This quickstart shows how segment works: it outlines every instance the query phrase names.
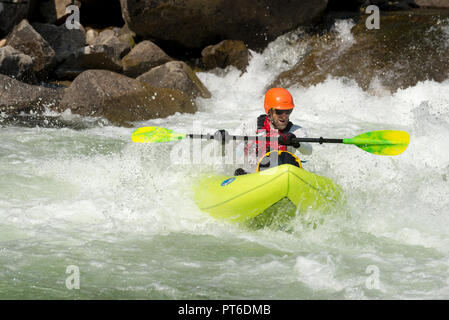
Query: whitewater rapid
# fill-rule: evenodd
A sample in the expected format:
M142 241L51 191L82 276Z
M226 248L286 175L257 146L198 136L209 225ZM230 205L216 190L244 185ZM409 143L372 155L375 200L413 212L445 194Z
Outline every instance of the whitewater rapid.
M198 175L205 170L223 171L227 169L204 164L179 165L170 161L173 144L152 145L131 143L130 137L134 129L100 125L82 130L10 127L0 128L0 298L74 298L135 299L360 299L449 298L449 199L448 173L449 169L449 82L426 81L392 94L373 83L374 92L364 92L355 82L339 78L329 78L321 84L307 88L289 87L297 106L290 119L306 128L310 137L347 138L367 131L388 129L408 131L411 137L410 144L404 153L396 157L377 156L349 145L314 145L313 155L302 158L305 169L330 178L342 187L347 197L347 212L330 215L314 230L294 220L289 231L267 229L250 230L212 218L198 209L192 199L192 188ZM212 99L198 99L199 111L194 114L176 114L167 118L136 123L135 126L161 126L179 132L189 132L198 127L206 134L224 128L231 133L245 121L262 113L264 91L279 73L293 66L306 53L298 32L279 37L262 53L253 52L246 74L232 68L199 73L199 77L212 94ZM79 267L81 288L70 290L66 285L68 265ZM350 32L351 23L343 22L339 27L343 40L351 41Z

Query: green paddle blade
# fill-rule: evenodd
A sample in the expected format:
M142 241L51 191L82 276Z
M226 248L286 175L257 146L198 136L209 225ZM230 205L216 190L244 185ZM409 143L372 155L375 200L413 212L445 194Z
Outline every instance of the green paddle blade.
M408 133L404 131L386 130L381 130L379 131L374 131L361 134L350 139L343 139L343 144L353 144L365 151L375 154L380 155L387 155L389 156L398 155L405 151L409 143L410 137Z
M159 127L142 127L135 130L132 135L131 138L133 142L142 143L160 143L164 142L177 141L182 139L186 137L186 134L173 133L173 130L168 129Z

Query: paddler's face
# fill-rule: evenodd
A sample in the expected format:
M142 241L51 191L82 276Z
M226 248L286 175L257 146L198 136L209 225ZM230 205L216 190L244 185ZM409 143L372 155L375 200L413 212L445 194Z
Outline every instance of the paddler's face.
M284 130L287 126L289 121L289 117L293 109L285 110L279 110L271 109L271 115L275 128L279 130Z

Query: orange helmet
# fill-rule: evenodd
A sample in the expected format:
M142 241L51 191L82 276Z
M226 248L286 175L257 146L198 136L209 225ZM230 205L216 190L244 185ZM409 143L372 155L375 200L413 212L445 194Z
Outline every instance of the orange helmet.
M295 108L294 104L293 99L289 91L283 88L272 88L267 91L265 95L264 105L265 111L268 115L269 110L273 108L279 110L286 110Z

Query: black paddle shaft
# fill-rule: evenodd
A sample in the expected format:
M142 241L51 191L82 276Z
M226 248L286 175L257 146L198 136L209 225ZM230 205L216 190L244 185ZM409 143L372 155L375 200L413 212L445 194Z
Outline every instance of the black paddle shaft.
M321 138L293 138L294 142L301 142L318 143L322 144L325 143L343 143L343 139L332 139L320 137Z
M269 137L247 136L242 136L230 135L228 136L223 136L221 139L225 138L225 141L235 140L251 141L265 140L269 142L272 138L272 141L276 141L278 139L273 137ZM343 139L330 139L321 137L319 138L294 138L294 142L301 142L318 143L322 144L325 143L343 143ZM188 134L187 137L194 139L216 139L216 136L208 134L204 135L200 134ZM216 140L221 140L219 138Z

